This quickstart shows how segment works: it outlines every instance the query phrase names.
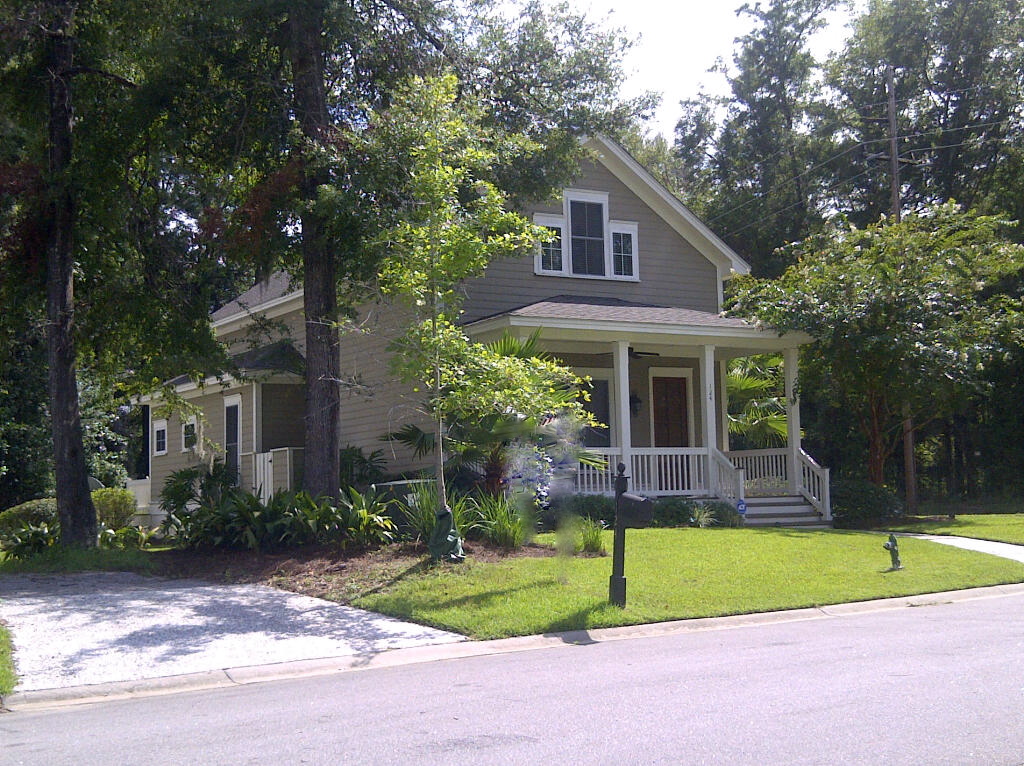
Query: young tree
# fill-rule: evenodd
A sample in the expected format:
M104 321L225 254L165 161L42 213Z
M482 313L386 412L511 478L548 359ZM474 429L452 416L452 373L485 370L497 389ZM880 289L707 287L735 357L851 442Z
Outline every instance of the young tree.
M803 376L804 387L814 377L814 396L853 414L867 445L867 477L879 486L885 481L885 463L901 439L901 424L907 410L921 426L940 415L953 395L978 383L991 360L998 352L1008 324L1019 319L1019 306L997 290L999 283L1024 271L1024 247L1006 242L1000 235L1001 221L965 211L950 202L905 217L899 224L886 219L863 229L839 225L795 247L796 262L776 281L743 278L737 282L730 310L780 330L804 330L816 339L803 358L817 373Z
M392 106L370 122L377 152L390 152L397 146L408 149L403 155L406 176L400 192L403 199L402 220L386 234L387 252L380 273L381 291L398 299L411 315L407 332L393 344L397 370L403 379L416 382L426 390L428 410L435 420L435 459L441 508L447 504L444 476L444 449L448 420L471 421L512 414L536 419L566 410L584 416L576 397L582 382L569 370L544 357L503 354L500 349L471 342L458 326L461 302L459 287L464 280L482 275L489 261L531 253L546 234L522 216L508 209L508 199L491 180L497 157L518 154L525 160L543 147L521 136L500 134L481 125L482 112L471 103L457 98L455 77L429 80L417 79L397 94Z

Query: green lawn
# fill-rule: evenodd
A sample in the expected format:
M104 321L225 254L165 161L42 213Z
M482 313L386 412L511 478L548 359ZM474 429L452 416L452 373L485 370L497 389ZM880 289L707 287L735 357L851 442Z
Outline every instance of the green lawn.
M1015 513L1011 514L994 514L958 515L954 520L942 520L905 523L891 526L893 530L928 534L961 536L1024 545L1024 513Z
M13 664L12 651L12 645L9 630L0 622L0 697L10 693L13 689L17 679Z
M836 531L800 531L780 529L651 529L629 531L626 551L627 607L622 610L607 604L611 558L516 558L490 565L468 561L463 565L434 567L402 577L385 588L355 599L357 606L466 634L481 639L785 609L1024 581L1024 564L909 538L900 542L904 570L889 573L889 555L882 547L885 538L877 534Z

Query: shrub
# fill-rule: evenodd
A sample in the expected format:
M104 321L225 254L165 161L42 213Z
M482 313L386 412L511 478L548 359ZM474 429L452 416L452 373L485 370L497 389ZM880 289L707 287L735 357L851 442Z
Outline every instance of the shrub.
M471 498L470 505L471 520L466 526L465 535L486 541L507 549L513 549L523 546L533 530L533 522L504 496L484 494Z
M602 532L605 529L603 523L599 520L595 520L587 518L581 520L580 526L581 550L587 553L604 554L605 550Z
M705 501L701 504L708 509L713 515L715 525L726 527L739 527L743 526L745 519L730 502L716 501Z
M91 494L92 500L96 510L98 522L103 524L111 529L117 530L128 526L136 512L136 501L133 493L126 489L120 488L104 488L95 490Z
M868 528L880 525L902 514L902 507L898 497L888 488L877 486L864 479L840 478L833 481L831 489L832 509L834 526L838 528Z
M695 502L687 498L678 496L674 497L659 497L654 500L654 511L652 527L678 527L687 526L693 523L694 512L697 506Z
M59 542L59 526L55 525L51 526L44 521L37 524L29 524L15 530L0 535L0 546L8 557L20 560L24 560L37 555Z
M367 455L360 447L349 445L340 450L340 486L344 488L353 487L363 490L373 484L379 482L384 478L386 465L383 449L375 449Z
M43 524L53 527L58 524L59 520L56 498L43 498L25 502L7 509L0 513L0 534L8 532L14 532L29 526L37 526Z
M357 546L366 547L381 545L394 541L398 526L388 517L387 512L392 501L383 499L371 492L361 493L351 486L342 498L340 508L345 513L345 537Z
M717 522L714 512L704 504L698 503L694 505L691 517L691 524L699 528L706 528L715 525Z
M613 526L615 518L615 497L600 495L574 494L561 496L552 501L548 514L550 518L545 518L545 524L556 519L563 514L571 514L581 517L604 522L608 526Z
M156 534L156 529L147 530L141 527L127 525L115 530L101 524L98 533L98 546L104 548L122 550L141 550L148 547L150 539Z
M216 505L227 495L236 491L234 471L226 466L223 461L216 460L209 469L202 465L185 468L171 473L165 483L160 495L160 509L170 515L177 515L187 510L189 506L201 503Z

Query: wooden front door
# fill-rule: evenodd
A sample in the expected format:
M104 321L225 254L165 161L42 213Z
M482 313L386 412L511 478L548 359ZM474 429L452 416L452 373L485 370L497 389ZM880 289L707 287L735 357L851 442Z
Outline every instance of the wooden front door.
M682 377L653 377L652 382L652 416L654 420L654 447L689 447L687 402L687 379Z

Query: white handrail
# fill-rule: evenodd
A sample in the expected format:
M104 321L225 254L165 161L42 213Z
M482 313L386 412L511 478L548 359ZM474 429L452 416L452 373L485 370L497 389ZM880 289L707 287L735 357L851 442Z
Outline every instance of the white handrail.
M822 467L801 449L799 457L800 469L800 487L801 493L816 510L821 514L824 521L831 521L830 476L830 469Z
M746 471L742 468L737 468L727 456L716 448L711 448L711 456L717 467L717 485L714 493L719 497L735 505L740 502L745 500Z

